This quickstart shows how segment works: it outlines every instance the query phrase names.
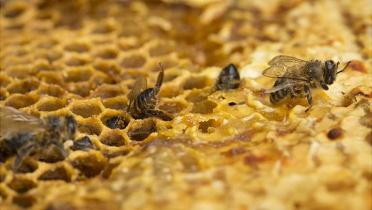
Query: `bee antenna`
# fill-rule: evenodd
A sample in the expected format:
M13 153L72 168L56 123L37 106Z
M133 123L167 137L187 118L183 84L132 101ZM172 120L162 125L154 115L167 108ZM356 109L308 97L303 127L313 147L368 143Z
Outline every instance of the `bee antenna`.
M159 73L155 87L156 89L160 90L160 88L162 84L164 76L164 67L160 61L159 64L160 69L161 67L161 72Z
M346 69L350 64L352 61L348 61L342 70L338 71L336 74L338 74L344 71L345 69L346 71ZM339 62L338 61L338 63L339 63Z

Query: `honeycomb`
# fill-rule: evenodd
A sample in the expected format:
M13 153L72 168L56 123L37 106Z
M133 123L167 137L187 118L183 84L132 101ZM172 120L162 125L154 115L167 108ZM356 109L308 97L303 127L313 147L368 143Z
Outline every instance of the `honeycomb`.
M351 209L368 210L372 208L372 84L372 34L372 5L370 0L265 0L152 0L142 1L120 0L23 0L0 1L0 106L10 106L37 117L72 115L78 122L76 138L65 142L65 147L70 149L66 159L51 162L28 158L16 172L10 168L14 157L0 164L0 210L31 209L35 210L140 209L205 210L209 209L306 210L324 209L347 210ZM275 80L261 76L271 58L280 54L290 55L305 59L332 59L342 62L352 60L350 68L340 75L328 91L313 91L314 105L307 113L306 99L295 99L278 106L272 106L263 91L270 88ZM127 96L138 76L145 76L150 86L154 84L159 71L158 62L165 66L165 80L160 93L158 108L174 115L173 121L164 121L154 118L135 120L125 111L128 103ZM221 68L232 62L239 67L242 83L238 90L214 91L213 87Z

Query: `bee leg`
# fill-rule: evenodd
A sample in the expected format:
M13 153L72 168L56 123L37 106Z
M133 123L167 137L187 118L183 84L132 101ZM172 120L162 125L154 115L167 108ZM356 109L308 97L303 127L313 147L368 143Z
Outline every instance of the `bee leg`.
M172 120L172 117L168 114L160 110L152 109L145 111L145 115L149 117L156 117L161 119L165 121L169 121Z
M28 143L20 147L20 148L17 152L15 162L14 160L13 167L12 165L13 170L17 170L20 166L25 158L26 157L28 157L34 150L35 152L36 147L35 147L34 143Z
M304 90L309 106L305 111L306 112L310 110L312 106L312 96L310 88L306 85L304 86Z

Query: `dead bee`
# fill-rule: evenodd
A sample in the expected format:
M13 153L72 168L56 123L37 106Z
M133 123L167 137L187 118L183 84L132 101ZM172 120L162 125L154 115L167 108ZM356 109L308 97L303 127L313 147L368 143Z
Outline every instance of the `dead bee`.
M331 85L336 79L336 75L344 71L350 63L349 61L341 71L337 71L339 62L336 63L332 60L328 60L324 62L317 60L306 61L290 56L279 55L270 60L269 63L270 67L264 70L263 75L272 78L277 78L272 89L265 92L270 94L270 102L273 104L277 104L289 96L292 98L297 97L306 97L310 106L306 111L310 109L312 105L312 99L311 88L321 88L328 91L328 85Z
M22 163L25 158L35 154L39 160L47 162L55 162L64 159L67 155L67 154L63 146L63 142L69 139L73 139L76 131L76 121L72 116L60 117L54 116L50 116L44 119L41 119L22 112L12 107L0 107L0 121L1 125L0 134L0 162L4 162L6 159L15 155L16 158L13 164L13 169L17 169Z
M158 76L156 84L154 88L147 88L147 82L145 78L141 77L137 79L132 90L128 95L129 103L127 111L130 113L133 118L138 119L142 119L150 117L156 117L166 121L172 120L172 117L168 114L160 110L155 109L157 103L157 99L159 91L163 81L164 74L164 70L161 64L160 65L161 71Z
M215 86L216 90L220 90L237 89L240 85L240 76L236 66L233 64L229 64L229 65L224 68L223 68L218 77L218 78L217 82Z

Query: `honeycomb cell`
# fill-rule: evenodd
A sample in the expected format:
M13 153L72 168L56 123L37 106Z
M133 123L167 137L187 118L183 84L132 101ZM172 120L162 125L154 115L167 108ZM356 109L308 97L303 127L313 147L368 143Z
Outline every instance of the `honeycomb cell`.
M6 7L2 13L6 18L16 18L23 14L27 9L27 5L21 2L18 2L11 4Z
M38 97L37 96L25 95L17 94L13 94L6 99L5 104L6 106L10 106L18 109L33 105L34 104L38 101Z
M50 49L58 45L59 43L59 41L55 39L47 39L40 41L37 45L38 48L49 49Z
M101 71L109 75L116 75L120 73L120 69L116 63L115 62L111 62L106 60L98 60L93 64L95 69L99 71Z
M7 97L9 93L4 89L2 88L0 88L0 101L5 100Z
M88 52L90 49L89 45L86 43L72 42L74 43L67 44L64 49L68 51L80 53Z
M17 205L24 208L28 208L34 205L36 202L37 201L36 198L31 195L26 195L26 194L24 195L17 195L13 197L12 202Z
M79 132L84 133L90 135L95 135L99 136L102 131L102 126L98 121L98 120L91 118L88 119L83 121L80 121L78 124L78 128Z
M34 160L29 158L29 159L24 160L21 164L16 170L17 173L31 173L37 170L38 168L38 162Z
M94 101L80 101L80 103L74 104L71 109L71 110L73 113L83 117L86 118L94 116L99 115L102 111L101 107Z
M128 135L131 140L138 141L142 141L146 139L150 134L156 132L157 130L155 122L151 119L146 119L144 120L138 120L134 122L131 126L128 131Z
M125 68L139 68L145 65L146 61L146 58L141 55L130 55L132 56L128 56L122 59L121 66Z
M53 168L55 169L50 169L42 173L38 178L38 180L48 181L51 180L62 180L66 182L70 182L71 180L71 175L65 167L61 166L62 167Z
M89 63L89 61L86 57L82 57L75 55L73 56L72 56L66 60L65 64L68 66L83 66Z
M117 96L123 95L124 93L121 87L116 85L108 85L104 84L106 85L102 85L93 91L91 95L93 97L99 97L103 99L116 97Z
M76 157L71 161L72 166L80 171L81 174L88 178L96 176L100 174L106 166L107 164L107 160L103 155L102 157L101 153L93 152L95 153L86 153Z
M95 147L92 141L88 136L85 136L79 139L75 140L71 148L71 149L75 151L78 150L85 150L85 151L90 149L94 149Z
M119 110L126 110L127 104L128 103L126 97L117 97L113 98L110 98L103 101L103 105L107 108Z
M149 51L150 56L153 57L161 56L166 55L172 52L173 52L175 46L163 43L158 43L157 45L150 48Z
M38 158L38 160L43 162L50 163L55 163L61 161L62 161L66 158L64 153L63 152L59 147L55 145L52 145L45 148L43 148L43 150L37 154Z
M34 188L37 186L35 182L29 179L25 178L18 177L14 177L11 182L8 183L8 187L20 194L21 194L25 193Z
M40 83L36 80L32 79L26 79L16 82L13 83L7 87L7 89L10 94L17 93L24 94L32 91L38 88L39 84Z
M200 89L204 88L209 85L208 79L206 77L202 76L192 76L186 80L183 86L183 87L185 90L196 89Z
M93 74L93 70L89 68L73 68L75 69L71 69L67 71L66 70L66 74L65 81L68 82L75 82L88 81Z
M50 85L41 85L38 90L38 94L43 95L47 95L55 97L63 97L64 93L65 95L65 90L59 86L58 85L54 85L48 84Z
M100 50L97 54L97 57L99 57L103 59L115 59L117 57L118 53L119 52L115 49L111 48L106 48L108 49L104 49Z
M205 114L209 114L213 113L213 109L218 105L214 102L209 100L205 100L203 101L194 103L191 112L194 113Z
M44 98L39 101L37 105L37 109L40 111L55 111L62 108L66 106L66 102L64 100L57 98L50 98L52 97L45 99Z
M126 140L125 139L118 131L113 130L103 133L100 137L100 142L108 146L115 146L117 147L122 146L126 144Z
M78 95L82 97L86 97L90 95L92 88L95 88L88 82L90 81L84 81L86 82L81 82L69 83L66 88L68 91L74 94Z
M105 34L113 32L115 29L113 24L107 23L100 23L102 24L97 24L95 28L92 31L92 33L97 34Z
M15 65L6 69L6 74L11 77L21 79L25 79L29 78L29 77L34 75L34 70L29 67L30 66L18 65L20 66Z
M58 85L63 86L64 82L64 79L62 74L58 72L45 72L45 71L37 74L37 78L41 81L48 84L54 85Z
M187 107L187 104L181 102L175 101L168 101L159 105L159 109L171 114L179 113Z
M63 53L62 52L58 50L52 50L54 49L50 50L40 51L37 55L36 53L36 58L39 58L44 59L48 61L48 63L51 63L56 61L62 58L63 57Z
M220 123L213 119L211 119L209 120L200 122L199 125L199 129L204 133L209 133L213 131L213 128L220 126Z
M0 87L5 87L9 84L11 83L11 78L6 75L4 75L1 71L0 74Z

